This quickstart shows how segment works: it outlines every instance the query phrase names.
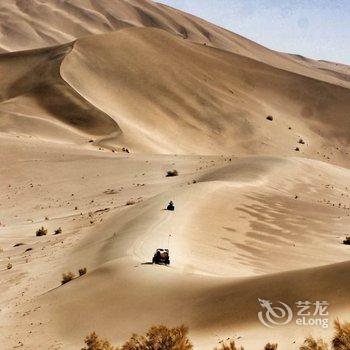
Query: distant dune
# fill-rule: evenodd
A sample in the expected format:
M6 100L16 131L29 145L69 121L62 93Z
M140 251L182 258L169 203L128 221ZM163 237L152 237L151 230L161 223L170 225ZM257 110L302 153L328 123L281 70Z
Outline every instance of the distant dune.
M330 304L330 322L337 317L350 320L348 296L349 247L341 243L349 233L350 215L350 146L350 68L345 65L276 52L186 13L146 0L16 0L0 3L0 192L0 349L80 349L85 335L94 330L118 345L135 332L143 332L154 324L188 325L196 349L212 348L225 339L234 339L251 350L261 349L267 341L279 342L280 348L297 349L307 335L329 337L333 330L316 327L300 327L293 323L271 330L260 324L256 315L261 309L258 298L293 304L300 300L327 300ZM155 248L170 248L170 267L150 265ZM87 274L61 286L61 274L87 267ZM34 234L42 225L49 230L46 236L38 237ZM171 199L175 202L175 212L163 210ZM178 170L178 176L165 177L168 170ZM52 235L61 226L62 234Z

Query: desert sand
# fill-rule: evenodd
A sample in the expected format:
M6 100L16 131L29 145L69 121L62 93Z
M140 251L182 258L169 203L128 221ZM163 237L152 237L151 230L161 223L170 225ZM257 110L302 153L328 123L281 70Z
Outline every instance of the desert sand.
M260 323L257 316L261 309L258 298L292 304L300 300L329 301L330 322L336 318L350 321L349 287L350 249L341 242L349 234L350 214L350 161L349 152L350 68L345 65L276 52L193 16L148 0L8 1L0 3L1 49L0 64L0 349L80 349L87 333L94 331L114 344L121 344L134 332L142 333L156 323L171 326L186 324L196 349L211 349L223 340L232 339L249 349L260 349L269 341L278 342L281 349L297 349L307 335L330 338L333 328L301 327L294 323L270 329ZM150 265L155 248L170 248L171 265ZM87 274L61 286L61 274L87 267ZM49 233L41 238L34 235L42 225ZM163 210L171 199L175 204L175 212ZM179 176L166 177L167 170L178 170ZM52 235L61 226L62 234Z

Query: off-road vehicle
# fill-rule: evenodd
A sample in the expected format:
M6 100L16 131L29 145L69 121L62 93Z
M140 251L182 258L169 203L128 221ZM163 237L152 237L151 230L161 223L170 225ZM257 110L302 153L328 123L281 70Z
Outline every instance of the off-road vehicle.
M169 250L167 249L158 248L154 254L152 261L153 264L162 264L169 265L170 263L169 254Z

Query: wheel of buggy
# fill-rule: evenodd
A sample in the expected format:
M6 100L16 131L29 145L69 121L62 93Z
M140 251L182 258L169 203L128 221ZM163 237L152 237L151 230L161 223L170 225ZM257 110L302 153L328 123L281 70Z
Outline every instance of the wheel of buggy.
M170 260L166 260L165 263L165 265L169 265L170 264Z

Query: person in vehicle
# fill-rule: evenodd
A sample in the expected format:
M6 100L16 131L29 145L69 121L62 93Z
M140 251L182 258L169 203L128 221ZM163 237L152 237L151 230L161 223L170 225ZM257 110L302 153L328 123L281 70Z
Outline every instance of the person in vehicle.
M170 201L167 207L167 210L174 211L175 209L175 207L173 201Z

